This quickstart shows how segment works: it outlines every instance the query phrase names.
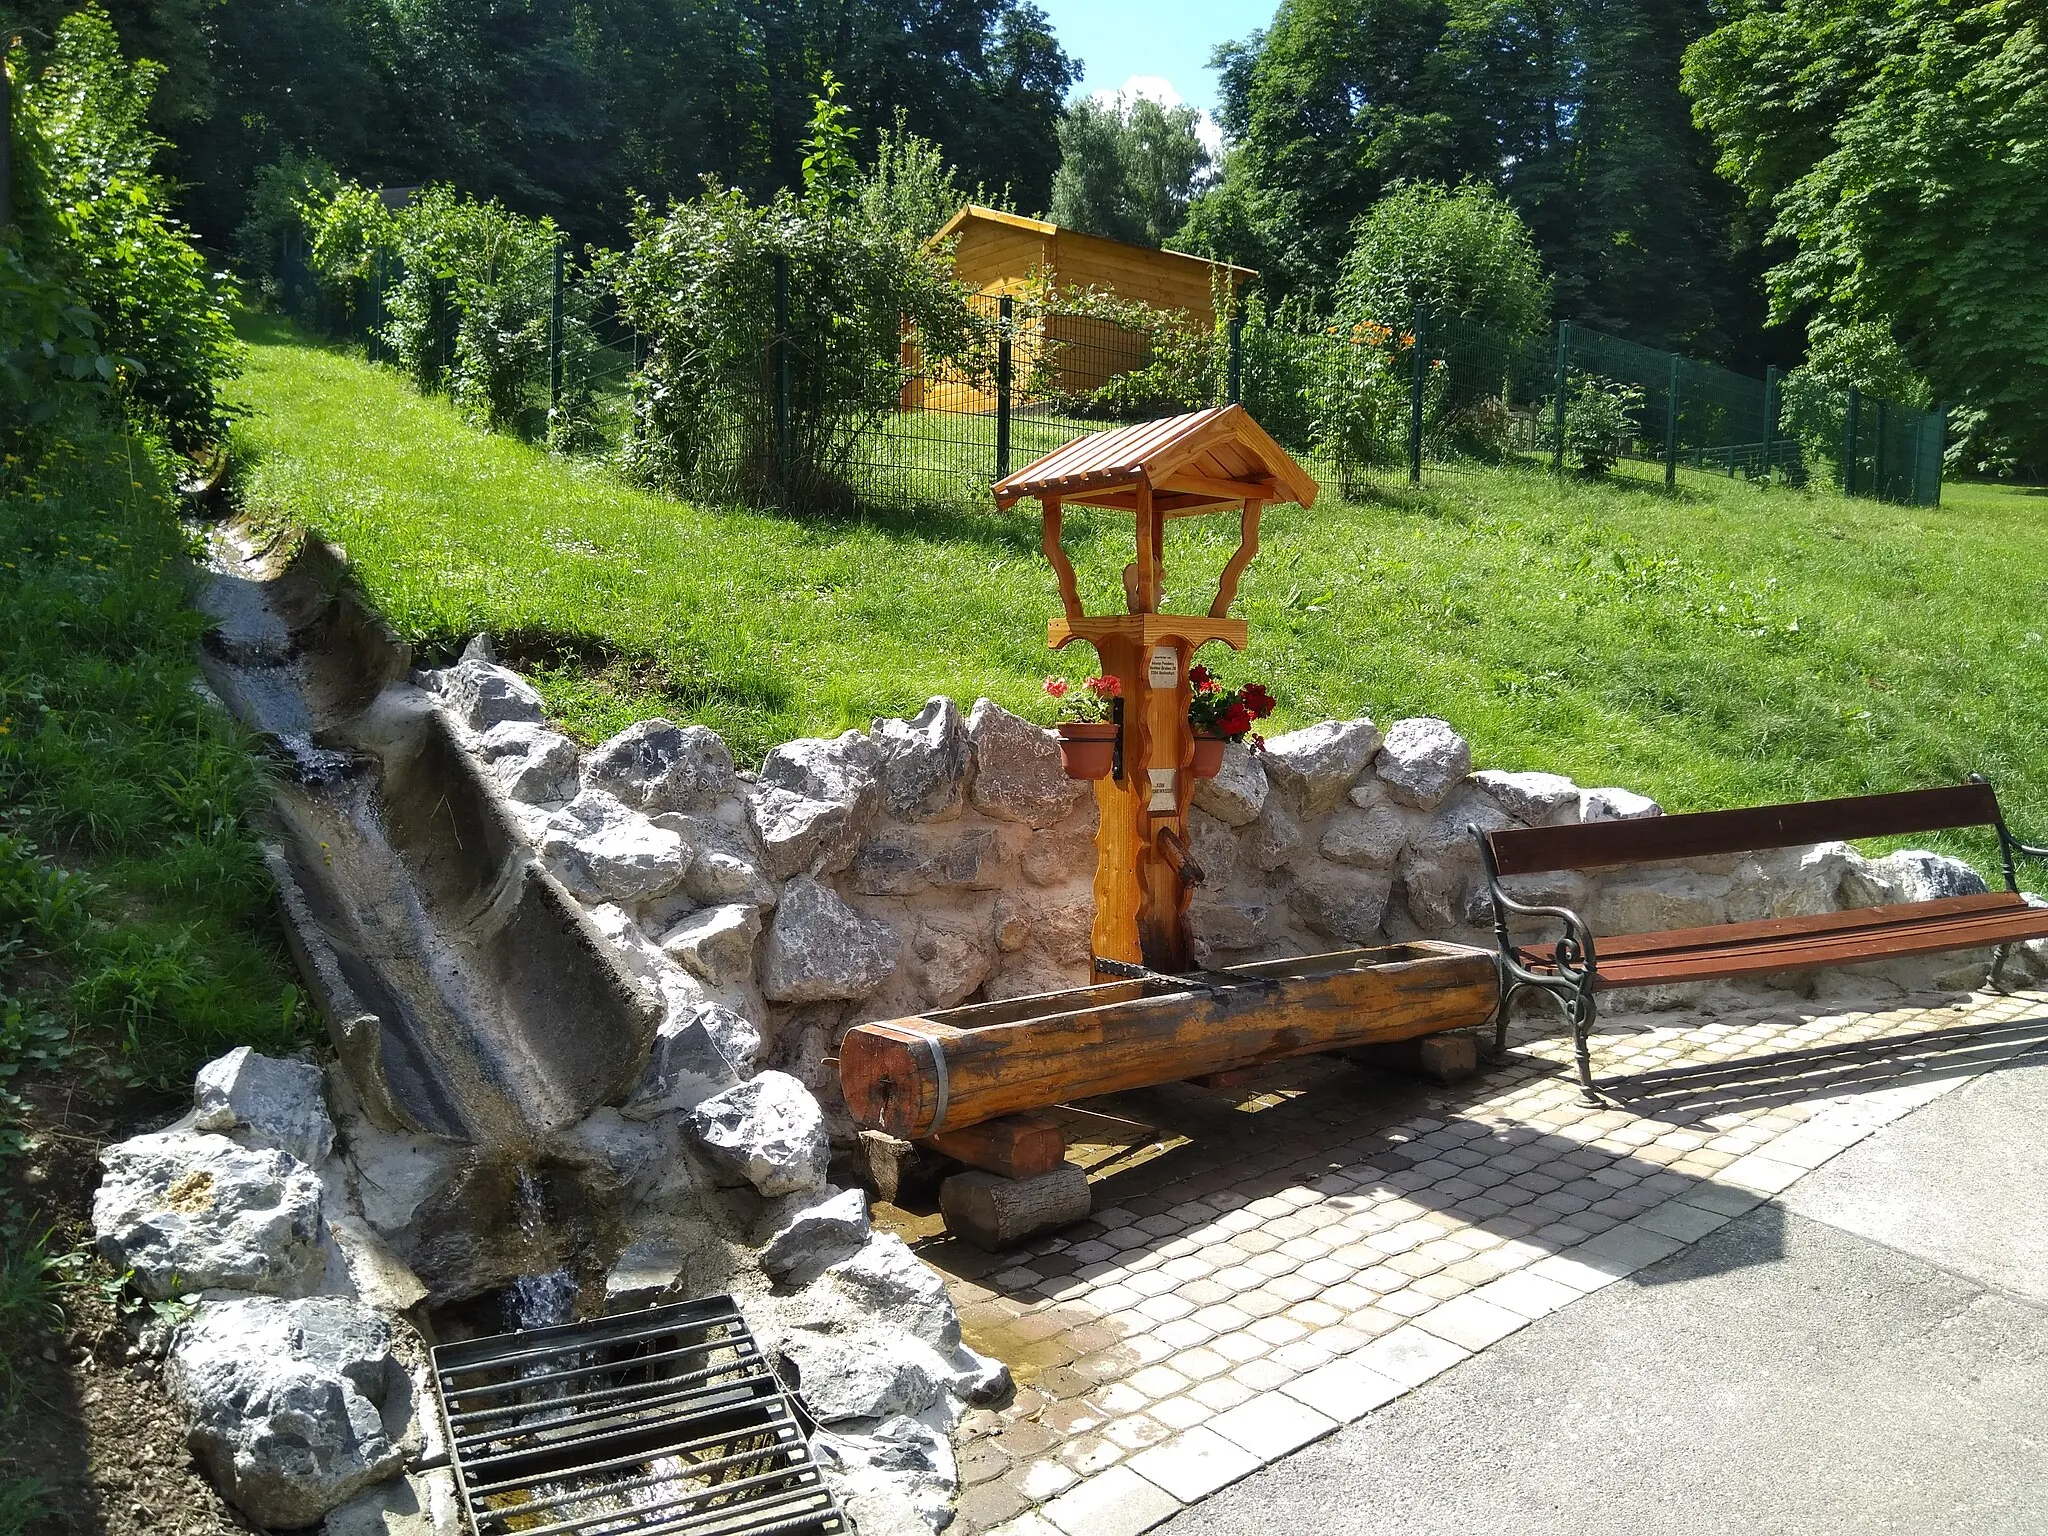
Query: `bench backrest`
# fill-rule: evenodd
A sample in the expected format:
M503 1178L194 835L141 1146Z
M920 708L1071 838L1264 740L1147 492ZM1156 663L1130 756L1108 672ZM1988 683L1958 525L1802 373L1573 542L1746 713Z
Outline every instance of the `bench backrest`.
M1706 857L1840 840L1845 841L2000 823L2001 816L1991 785L1973 782L1955 786L1780 805L1492 832L1487 835L1497 869L1502 876Z

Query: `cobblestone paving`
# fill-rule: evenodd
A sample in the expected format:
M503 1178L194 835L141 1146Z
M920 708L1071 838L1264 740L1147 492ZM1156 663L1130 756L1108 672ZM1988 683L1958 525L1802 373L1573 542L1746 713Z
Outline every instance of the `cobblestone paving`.
M1622 1107L1585 1109L1567 1072L1568 1043L1533 1020L1502 1065L1455 1088L1426 1088L1322 1061L1277 1072L1249 1098L1178 1086L1113 1101L1118 1113L1157 1129L1095 1167L1094 1219L1012 1254L990 1257L945 1240L920 1249L947 1274L971 1342L1011 1363L1019 1387L1008 1406L972 1413L961 1427L959 1532L1010 1536L1128 1536L1400 1395L1527 1324L1676 1251L1788 1186L1880 1126L2048 1038L2043 997L1982 995L1960 1004L1823 1015L1789 1006L1702 1022L1685 1013L1602 1020L1595 1067Z

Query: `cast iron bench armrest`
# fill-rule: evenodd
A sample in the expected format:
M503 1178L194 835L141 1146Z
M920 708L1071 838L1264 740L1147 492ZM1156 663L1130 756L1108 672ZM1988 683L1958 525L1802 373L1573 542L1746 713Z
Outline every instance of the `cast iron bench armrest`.
M1581 1079L1591 1074L1585 1042L1585 1026L1590 1022L1597 967L1596 943L1589 924L1575 911L1560 905L1524 903L1508 895L1502 887L1493 851L1486 834L1475 823L1467 826L1478 845L1495 917L1499 983L1495 1017L1494 1057L1505 1057L1510 1007L1521 990L1537 990L1551 997L1573 1028ZM1549 975L1525 966L1508 930L1509 914L1554 919L1565 931L1555 942Z

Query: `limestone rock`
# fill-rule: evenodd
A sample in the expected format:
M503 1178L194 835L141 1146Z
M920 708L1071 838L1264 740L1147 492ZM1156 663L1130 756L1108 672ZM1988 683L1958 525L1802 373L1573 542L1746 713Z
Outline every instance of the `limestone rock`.
M785 1073L771 1070L698 1104L688 1118L688 1128L713 1170L725 1183L749 1183L763 1195L776 1196L820 1188L824 1183L830 1149L822 1113L816 1100L797 1079Z
M1739 863L1733 875L1728 904L1728 920L1741 922L1775 918L1818 915L1839 910L1844 883L1852 868L1867 867L1868 863L1845 843L1831 842L1808 847L1764 851Z
M1292 908L1315 933L1353 945L1369 945L1379 941L1391 888L1391 877L1385 873L1324 867L1302 876L1289 897Z
M1338 804L1381 745L1381 734L1370 719L1325 722L1267 740L1263 755L1266 777L1293 796L1302 815L1312 819L1326 814Z
M673 1120L644 1121L603 1105L557 1134L553 1144L565 1163L579 1171L581 1183L599 1206L629 1210L676 1164L678 1148Z
M444 1467L378 1484L326 1515L323 1536L465 1536L466 1528L460 1513L452 1472Z
M879 803L878 777L882 764L881 750L862 733L849 731L834 739L808 738L791 741L769 751L759 775L760 782L810 799L851 807L863 829Z
M465 1158L460 1148L450 1143L407 1132L386 1132L358 1116L345 1120L346 1160L353 1173L355 1198L372 1230L387 1240L402 1242L413 1233L416 1213L442 1192L461 1172Z
M1482 770L1472 775L1472 783L1483 791L1515 821L1525 826L1552 825L1578 821L1580 814L1580 790L1570 779L1553 773Z
M594 750L583 767L583 783L647 813L696 811L709 808L735 791L734 764L725 743L715 731L700 725L680 726L659 718L639 721Z
M1271 873L1290 863L1300 848L1303 838L1301 827L1292 814L1275 800L1269 799L1259 816L1242 834L1242 858L1253 868L1264 873Z
M847 868L867 829L860 801L848 803L813 798L772 784L749 786L748 806L753 828L763 851L767 872L779 881L801 873L830 874Z
M633 905L661 895L681 884L696 850L671 828L660 826L602 791L587 788L554 817L537 850L545 863L570 892L586 903L608 901Z
M303 1162L277 1149L247 1149L220 1135L173 1130L136 1137L101 1150L104 1177L92 1204L97 1248L116 1271L132 1270L135 1288L154 1299L215 1288L286 1294L301 1293L318 1283L325 1264L320 1180Z
M762 929L761 910L751 905L727 905L703 909L683 919L659 940L662 952L714 986L726 986L753 976L755 948Z
M1728 920L1727 896L1729 884L1727 877L1704 876L1677 866L1649 874L1633 873L1603 882L1589 918L1596 934L1626 934L1705 926Z
M958 1484L957 1464L948 1436L916 1418L902 1413L877 1423L871 1433L842 1432L818 1435L813 1442L813 1457L862 1536L930 1536L953 1523L952 1499Z
M716 1004L705 1004L689 1011L673 1013L657 1029L645 1074L620 1112L630 1119L651 1120L675 1111L692 1110L713 1097L739 1086L751 1072L761 1044L758 1030L742 1015Z
M1985 879L1971 866L1955 857L1921 850L1901 850L1870 862L1870 876L1898 892L1897 901L1918 902L1985 893L1988 889Z
M974 807L992 819L1021 823L1036 829L1048 828L1070 814L1087 785L1064 777L1056 734L1012 714L986 699L979 699L968 718L967 733L973 749L975 767L971 797Z
M227 1134L245 1146L278 1148L310 1166L322 1162L333 1148L334 1128L326 1107L321 1069L307 1061L265 1057L245 1045L207 1064L196 1075L194 1093L194 1128Z
M1027 883L1041 887L1057 886L1075 880L1093 877L1097 859L1094 824L1080 824L1078 817L1075 822L1035 832L1026 843L1019 859L1019 872Z
M870 838L855 855L848 877L854 890L865 895L912 895L932 887L973 890L998 888L1001 884L1000 851L995 830L986 826L942 834L911 828L892 829Z
M1472 770L1470 745L1446 722L1429 716L1398 720L1388 728L1374 767L1395 800L1422 810L1433 809Z
M679 1245L663 1236L638 1238L621 1252L606 1275L605 1290L607 1312L627 1311L654 1304L673 1293L683 1281L688 1257Z
M859 1303L865 1315L891 1328L899 1329L947 1356L962 1343L958 1314L940 1274L917 1258L900 1236L890 1232L874 1232L855 1254L831 1266L825 1273Z
M1367 809L1342 809L1332 818L1318 845L1323 857L1337 863L1377 869L1392 868L1415 828L1417 817L1381 800Z
M1269 785L1261 754L1240 742L1225 745L1221 770L1214 778L1196 781L1192 804L1231 827L1241 827L1250 823L1259 813L1266 801Z
M515 672L482 659L467 657L439 675L438 688L441 699L460 722L479 734L507 721L540 722L544 716L544 704L539 692Z
M1091 963L1095 909L1092 900L1034 905L1027 909L1038 946L1047 956L1065 965L1087 966Z
M886 814L907 821L940 821L953 819L962 813L970 749L966 728L952 699L935 695L912 720L877 719L868 735L880 754L881 805Z
M836 1331L798 1327L781 1340L779 1354L796 1368L799 1389L811 1411L825 1424L921 1413L942 1396L951 1373L943 1360L926 1345L892 1336L884 1330Z
M657 825L669 827L697 848L685 877L682 889L696 904L707 906L738 904L767 908L776 904L780 890L764 871L768 859L749 826L749 805L737 799L722 802L719 814L697 815L670 814L656 818ZM729 807L734 819L727 821L723 813Z
M370 1486L398 1474L404 1461L404 1433L412 1414L410 1383L392 1354L389 1328L374 1311L358 1302L328 1296L290 1301L252 1297L208 1300L174 1335L164 1372L167 1391L187 1416L190 1447L225 1495L261 1527L306 1527Z
M1418 927L1426 931L1437 931L1461 925L1467 920L1470 907L1470 885L1477 871L1469 862L1434 859L1411 851L1400 858L1398 875L1409 916Z
M919 924L910 946L927 1006L945 1008L962 1002L988 979L996 964L995 951L987 927L966 927L958 923L927 920Z
M1031 937L1032 929L1024 910L1008 897L999 897L994 906L992 915L996 944L1000 953L1011 954L1023 949Z
M1601 788L1581 790L1580 795L1580 820L1584 822L1641 819L1662 814L1662 809L1654 800L1626 789Z
M1188 916L1192 938L1197 946L1212 951L1239 952L1257 949L1261 944L1268 911L1265 906L1218 901L1198 896L1190 905Z
M899 944L895 930L885 923L863 919L827 887L804 875L787 884L770 929L761 971L763 993L773 1001L796 1002L864 998L875 991L896 967Z
M576 792L578 757L577 745L567 736L529 721L509 720L492 727L477 744L477 753L505 793L519 802L534 804L570 799Z
M1229 882L1236 869L1240 853L1238 838L1233 828L1198 808L1191 808L1188 815L1188 838L1190 850L1202 874L1204 887L1213 893Z
M844 1259L867 1242L871 1231L864 1190L847 1189L795 1212L760 1251L760 1268L779 1281Z

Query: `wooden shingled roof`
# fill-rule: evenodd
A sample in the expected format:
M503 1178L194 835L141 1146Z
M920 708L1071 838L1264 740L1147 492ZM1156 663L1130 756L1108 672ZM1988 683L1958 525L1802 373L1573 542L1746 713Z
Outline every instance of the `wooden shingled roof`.
M999 506L1006 508L1025 497L1054 498L1064 503L1136 510L1135 490L1141 483L1151 488L1153 509L1170 516L1196 514L1255 500L1267 504L1294 502L1312 507L1318 483L1237 404L1082 436L998 481L992 491Z

